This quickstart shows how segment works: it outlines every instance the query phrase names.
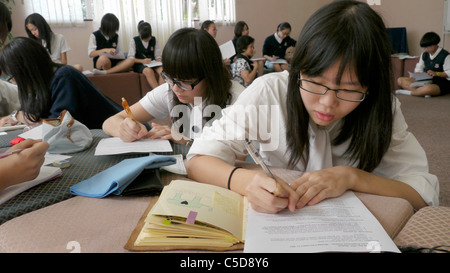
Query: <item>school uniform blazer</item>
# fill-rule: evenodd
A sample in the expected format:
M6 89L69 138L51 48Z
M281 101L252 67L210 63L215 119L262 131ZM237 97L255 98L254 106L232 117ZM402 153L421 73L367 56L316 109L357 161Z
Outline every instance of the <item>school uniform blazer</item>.
M288 82L288 72L268 74L255 80L253 84L243 92L234 105L223 110L221 119L217 121L210 127L205 128L201 137L196 139L187 157L188 161L197 155L206 155L216 157L234 166L236 158L241 158L247 155L243 139L248 138L259 143L261 156L271 166L283 168L287 168L290 153L287 147L286 135L287 121L287 111L286 106ZM429 205L439 205L439 185L437 177L428 173L428 162L425 152L413 135L409 131L400 107L400 103L396 98L395 103L393 132L391 144L378 167L374 170L374 174L403 182L414 188ZM311 146L308 166L300 162L295 169L300 171L307 172L338 166L348 166L357 167L358 162L354 163L344 156L350 141L337 146L332 145L332 140L338 135L340 128L340 121L327 127L320 127L311 122L309 128L310 142Z

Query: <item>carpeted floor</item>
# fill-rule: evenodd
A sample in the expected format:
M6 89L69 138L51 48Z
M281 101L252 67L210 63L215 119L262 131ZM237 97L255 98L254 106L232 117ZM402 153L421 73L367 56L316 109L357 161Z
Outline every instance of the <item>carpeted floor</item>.
M428 157L430 169L430 173L434 174L439 178L440 186L440 206L450 207L450 95L435 97L427 99L418 97L399 95L397 96L402 103L402 111L409 126L409 130L414 134L426 152Z

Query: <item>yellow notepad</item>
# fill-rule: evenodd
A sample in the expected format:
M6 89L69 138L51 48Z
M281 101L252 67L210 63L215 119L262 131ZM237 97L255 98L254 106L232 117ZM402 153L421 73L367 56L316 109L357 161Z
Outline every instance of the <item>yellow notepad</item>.
M244 244L248 204L246 198L234 192L220 187L189 181L175 180L165 187L158 200L152 204L141 219L125 248L133 251L156 250L172 250L189 249L221 251L243 249Z

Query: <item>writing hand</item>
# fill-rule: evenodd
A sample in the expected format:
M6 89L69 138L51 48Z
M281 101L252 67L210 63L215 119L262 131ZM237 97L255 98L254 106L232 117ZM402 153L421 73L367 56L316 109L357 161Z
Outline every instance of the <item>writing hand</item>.
M248 186L246 190L248 199L251 204L253 209L259 212L264 213L276 214L287 208L292 212L295 210L295 206L299 197L297 193L286 183L282 181L278 183L274 180L268 176L262 173L257 173L252 180ZM286 193L284 196L278 197L273 194L277 189L277 184L282 186Z
M144 125L129 118L127 118L122 121L120 125L119 136L122 141L127 142L132 142L143 139L143 138L147 136L148 132L147 128Z

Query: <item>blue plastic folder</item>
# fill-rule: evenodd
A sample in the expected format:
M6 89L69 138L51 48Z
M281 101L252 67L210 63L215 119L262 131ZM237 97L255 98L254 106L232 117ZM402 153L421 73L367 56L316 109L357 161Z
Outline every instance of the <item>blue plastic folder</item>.
M123 191L128 186L141 174L144 169L154 169L175 164L177 159L167 156L152 155L154 156L127 159L112 167L100 173L71 187L70 190L72 194L92 198L103 198L111 194L120 195Z

